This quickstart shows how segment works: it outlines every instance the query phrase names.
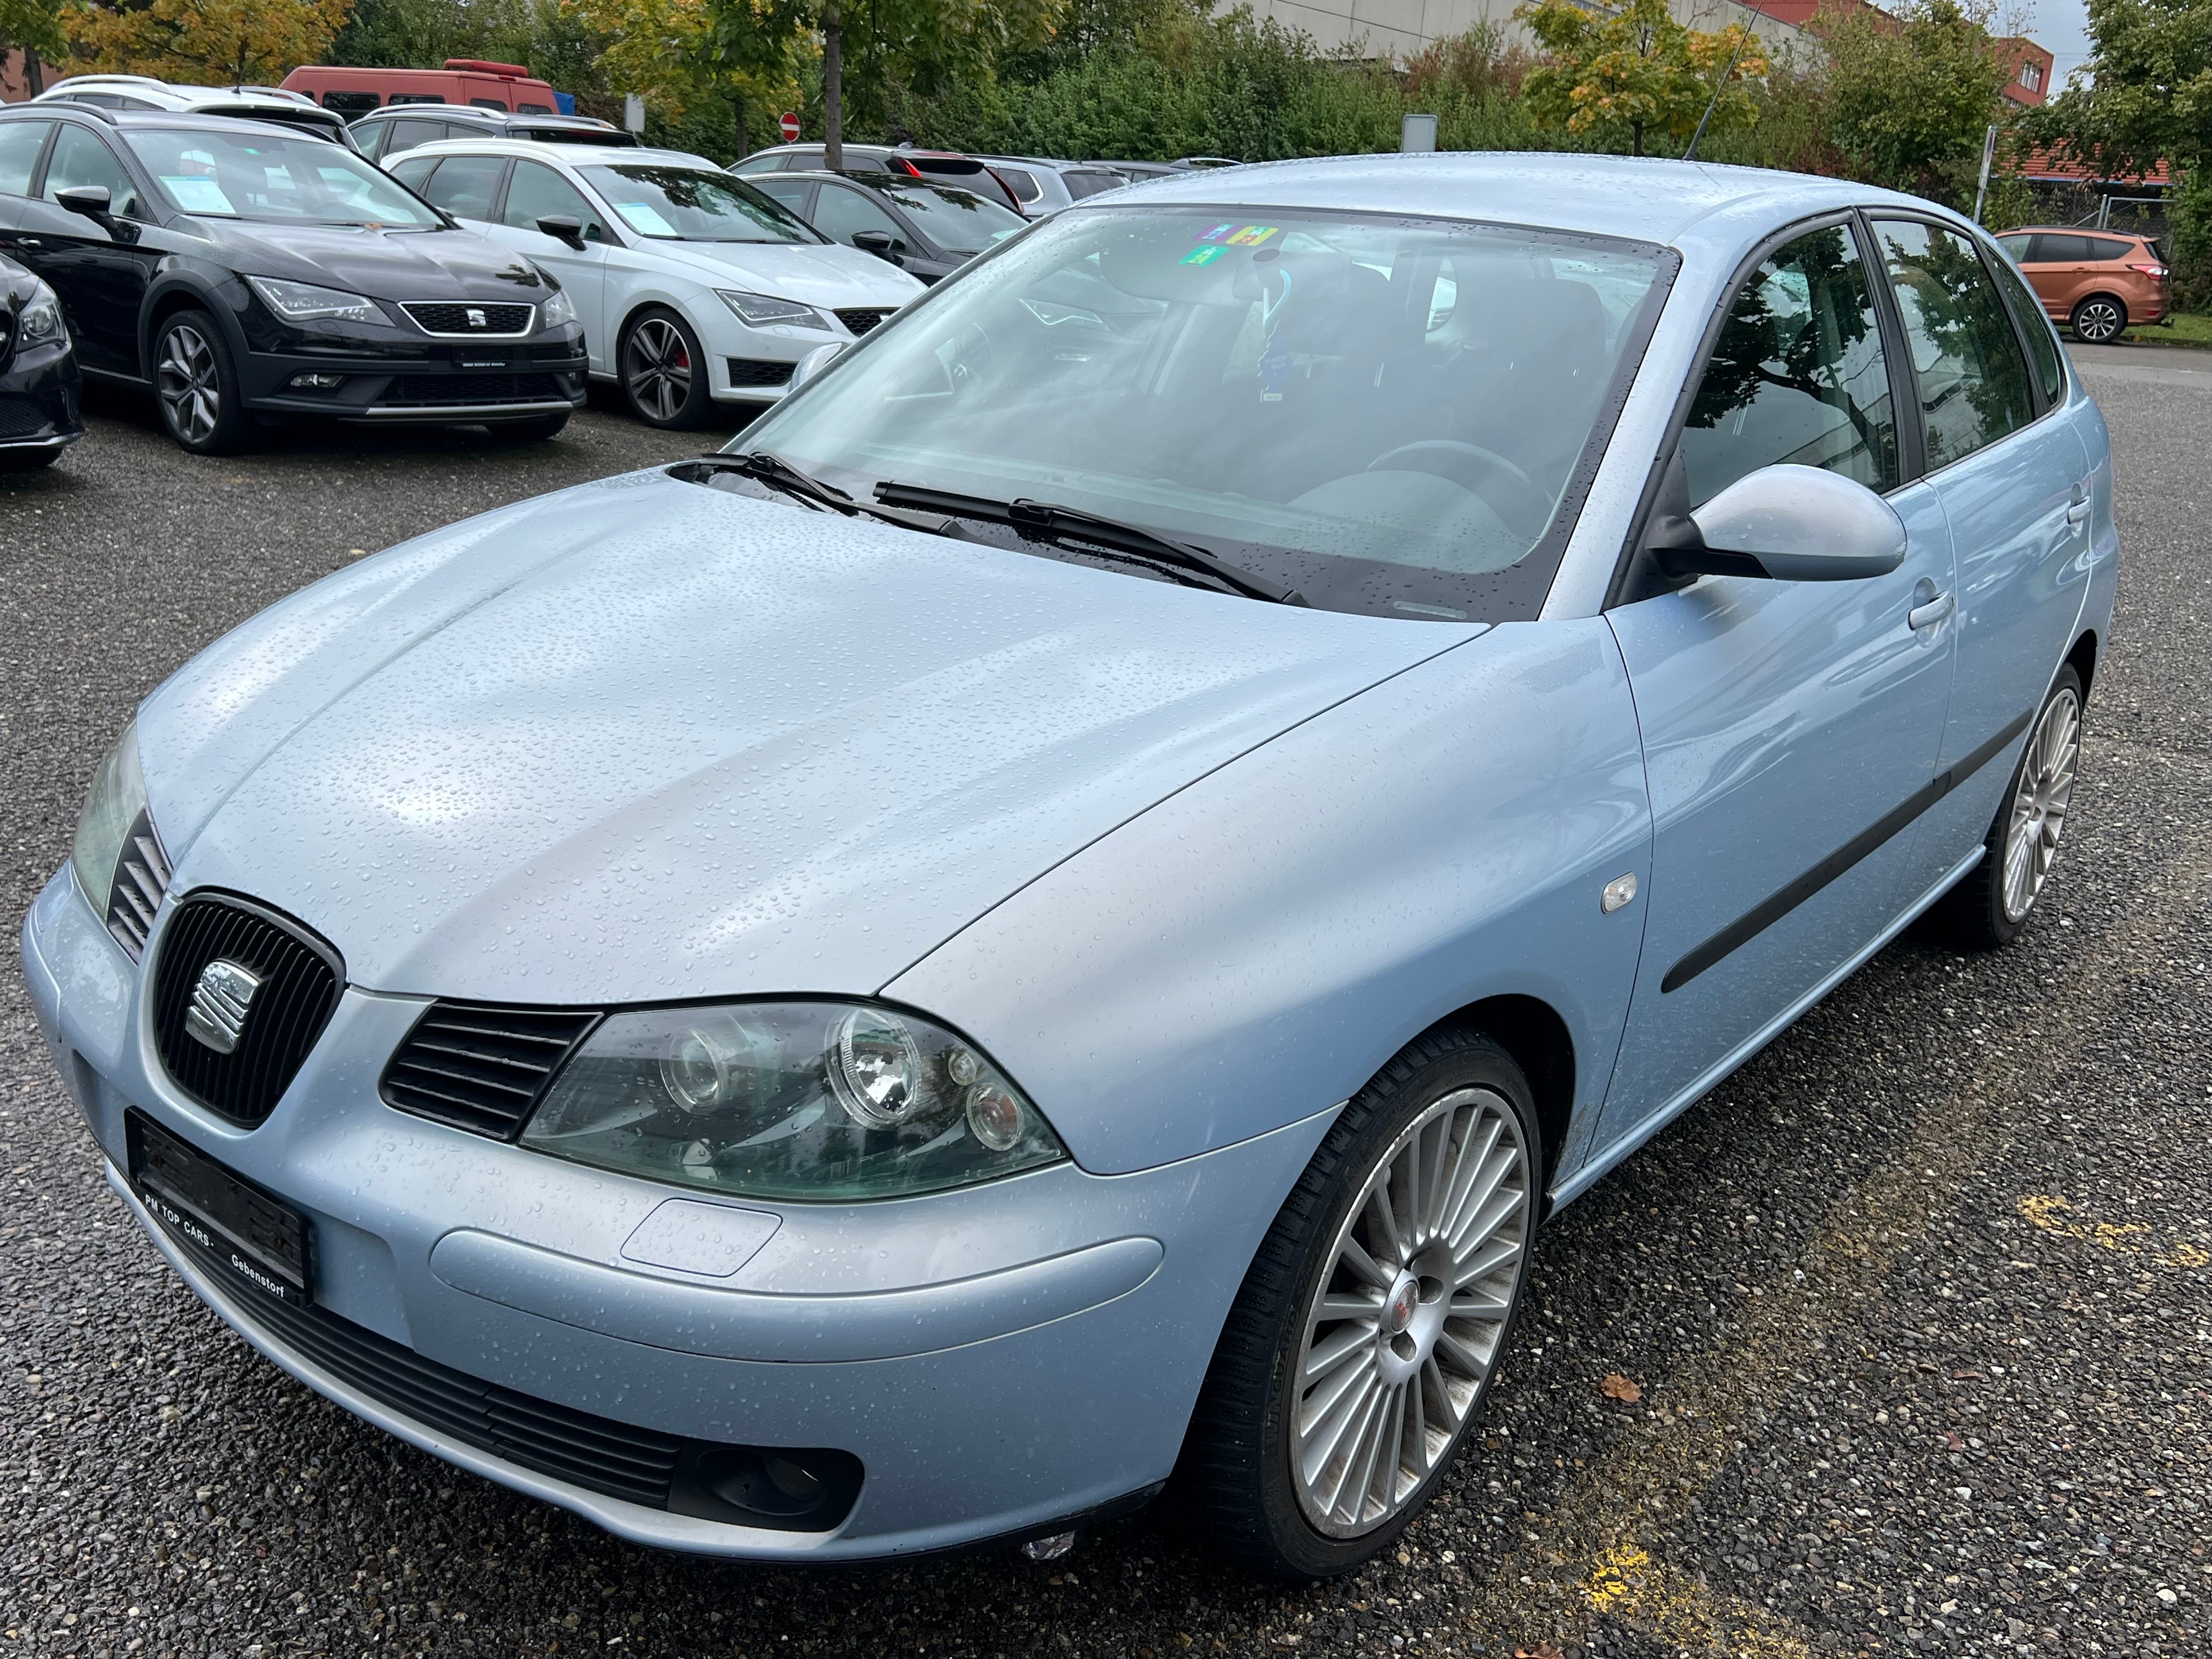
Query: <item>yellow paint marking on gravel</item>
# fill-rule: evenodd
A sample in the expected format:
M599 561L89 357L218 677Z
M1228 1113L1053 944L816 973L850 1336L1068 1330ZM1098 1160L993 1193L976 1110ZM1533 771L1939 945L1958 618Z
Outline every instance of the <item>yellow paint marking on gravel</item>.
M2145 1247L2133 1241L2138 1237L2150 1235L2152 1229L2139 1224L2095 1223L2086 1226L2063 1218L2073 1207L2062 1195L2029 1194L2018 1200L2016 1210L2036 1228L2063 1237L2087 1242L2106 1250L2126 1255L2140 1255ZM2153 1258L2160 1266L2179 1269L2196 1269L2212 1264L2212 1254L2185 1240L2177 1240Z
M1605 1614L1680 1648L1739 1656L1741 1659L1812 1659L1814 1650L1790 1621L1733 1597L1716 1595L1702 1580L1667 1565L1636 1546L1621 1543L1602 1556L1582 1589L1593 1612Z
M1532 1538L1492 1577L1471 1589L1461 1622L1504 1651L1531 1630L1559 1640L1601 1613L1685 1647L1717 1655L1739 1652L1727 1639L1690 1638L1644 1623L1673 1606L1698 1607L1699 1618L1734 1604L1620 1594L1601 1607L1598 1589L1629 1582L1626 1551L1645 1561L1669 1521L1717 1480L1741 1445L1760 1437L1760 1419L1786 1406L1796 1387L1791 1374L1814 1360L1822 1338L1851 1329L1865 1304L1879 1299L1893 1264L1922 1247L1931 1206L1960 1188L1990 1149L2002 1111L2060 1075L2130 985L2131 963L2164 959L2149 947L2185 927L2212 895L2212 829L2199 826L2179 854L2142 892L2135 913L2105 936L2073 972L2074 994L2049 1011L2042 1040L2031 1050L1989 1055L1989 1064L1947 1097L1929 1101L1908 1138L1875 1178L1840 1196L1791 1276L1765 1284L1727 1342L1692 1358L1674 1377L1653 1384L1662 1409L1635 1422L1571 1482L1550 1512L1526 1518ZM1762 1629L1798 1647L1741 1650L1756 1654L1813 1653L1825 1645L1812 1632L1761 1609ZM1679 1584L1685 1576L1658 1567L1656 1584Z

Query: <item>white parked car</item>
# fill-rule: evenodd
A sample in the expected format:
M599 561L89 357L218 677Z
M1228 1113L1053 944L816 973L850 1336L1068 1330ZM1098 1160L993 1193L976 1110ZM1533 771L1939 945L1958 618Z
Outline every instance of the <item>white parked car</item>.
M690 428L708 421L714 404L765 405L782 397L799 361L824 344L849 343L925 289L915 277L869 253L829 240L784 207L699 155L652 149L621 149L489 138L447 141L408 151L388 171L425 199L554 273L584 319L592 375L618 383L633 413L653 426Z
M241 84L218 87L167 82L146 76L115 74L75 76L52 83L31 101L73 103L115 110L155 111L222 116L278 123L354 149L343 116L319 106L301 94L278 88Z

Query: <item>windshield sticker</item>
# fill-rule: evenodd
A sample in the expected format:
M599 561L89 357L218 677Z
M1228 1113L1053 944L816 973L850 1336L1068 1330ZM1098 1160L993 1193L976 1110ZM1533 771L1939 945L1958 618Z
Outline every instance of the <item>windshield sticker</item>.
M1257 246L1278 234L1279 228L1247 225L1239 228L1227 239L1229 244Z
M1199 240L1202 242L1218 242L1236 228L1235 222L1225 222L1214 226L1203 234Z
M235 209L215 179L198 176L163 174L161 182L183 210L188 213L234 216Z
M614 203L615 209L633 228L645 235L674 238L678 234L674 227L651 204L641 202Z
M1193 249L1178 262L1185 265L1206 265L1218 258L1226 251L1220 245L1202 245Z

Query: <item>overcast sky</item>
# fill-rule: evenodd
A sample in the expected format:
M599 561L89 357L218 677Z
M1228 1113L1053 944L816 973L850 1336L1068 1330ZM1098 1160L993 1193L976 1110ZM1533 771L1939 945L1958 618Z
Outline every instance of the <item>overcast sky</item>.
M2086 34L2086 8L2082 0L2015 0L2024 12L2024 33L2051 52L2056 58L2051 91L2063 88L2073 70L2083 62L2090 49Z

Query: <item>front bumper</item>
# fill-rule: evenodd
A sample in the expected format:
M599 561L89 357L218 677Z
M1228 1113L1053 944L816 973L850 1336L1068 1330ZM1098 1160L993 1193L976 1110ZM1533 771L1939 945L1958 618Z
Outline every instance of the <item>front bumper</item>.
M0 370L0 453L17 454L58 450L83 435L79 405L81 380L73 351L44 345L26 350L18 349Z
M1212 1153L1131 1176L1099 1178L1068 1164L956 1192L866 1205L733 1205L775 1224L753 1256L722 1276L645 1266L623 1255L624 1243L674 1190L580 1167L404 1115L376 1098L377 1078L423 1002L349 988L317 1048L269 1120L249 1132L222 1123L179 1096L155 1060L141 974L105 933L64 868L25 920L24 963L37 1018L79 1109L112 1164L125 1158L122 1115L131 1106L307 1212L315 1232L318 1304L383 1340L498 1388L665 1435L726 1445L829 1448L853 1454L866 1469L858 1500L834 1531L774 1532L625 1502L486 1452L355 1386L280 1339L238 1285L220 1283L157 1226L149 1231L191 1286L258 1348L308 1386L421 1448L646 1544L739 1558L830 1560L913 1554L1037 1535L1156 1488L1170 1472L1221 1323L1260 1237L1328 1125L1327 1114Z
M587 362L580 340L555 337L538 343L425 343L418 352L392 356L314 351L247 352L240 368L246 404L258 415L289 415L375 423L442 422L488 423L537 419L580 408L586 401ZM310 374L340 377L337 387L301 387L293 382Z

